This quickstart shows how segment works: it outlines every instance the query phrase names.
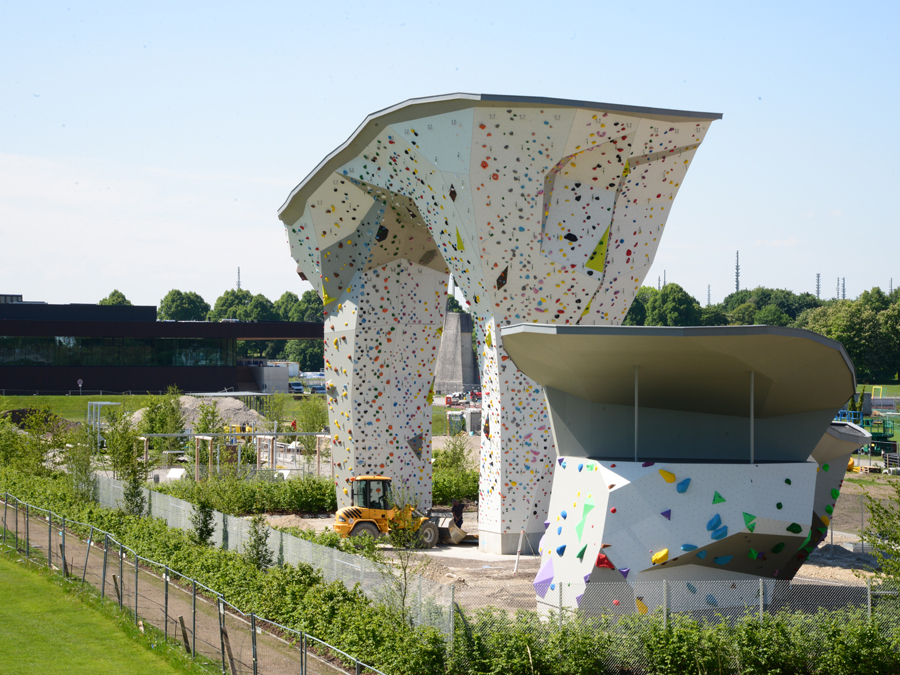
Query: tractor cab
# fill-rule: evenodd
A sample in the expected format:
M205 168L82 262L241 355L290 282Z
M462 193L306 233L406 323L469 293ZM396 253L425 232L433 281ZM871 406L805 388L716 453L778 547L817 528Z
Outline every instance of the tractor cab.
M409 528L419 533L419 538L423 547L430 548L436 544L438 539L438 527L412 506L396 507L391 489L391 477L376 475L355 477L350 479L351 506L340 509L336 512L334 528L342 537L368 535L376 539L390 531L391 523L397 521L401 529Z

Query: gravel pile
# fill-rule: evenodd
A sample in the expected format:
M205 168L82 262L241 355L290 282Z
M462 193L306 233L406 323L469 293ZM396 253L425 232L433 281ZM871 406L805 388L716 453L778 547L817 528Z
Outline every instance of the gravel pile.
M256 411L249 408L238 399L225 397L217 398L202 398L191 396L181 396L179 400L182 414L184 418L186 428L193 428L200 418L200 405L203 403L215 405L221 418L225 423L235 425L250 425L257 427L264 421L264 417ZM135 412L132 418L135 424L139 424L146 408L142 408Z

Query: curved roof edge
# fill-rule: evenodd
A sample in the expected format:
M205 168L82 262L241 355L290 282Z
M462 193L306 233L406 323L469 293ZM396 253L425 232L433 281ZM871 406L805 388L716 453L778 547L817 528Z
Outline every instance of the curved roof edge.
M508 103L533 104L549 106L584 108L637 114L650 117L677 117L713 120L722 119L722 113L698 112L575 100L554 98L456 92L449 94L409 99L369 114L347 139L320 162L291 192L278 211L278 216L283 222L290 212L292 204L295 199L318 173L332 164L338 165L338 157L346 150L360 142L364 145L369 141L361 137L371 123L384 119L387 124L412 118L400 112L427 107L441 108L430 114L437 114L470 107L473 102L501 104ZM414 117L423 117L420 112Z

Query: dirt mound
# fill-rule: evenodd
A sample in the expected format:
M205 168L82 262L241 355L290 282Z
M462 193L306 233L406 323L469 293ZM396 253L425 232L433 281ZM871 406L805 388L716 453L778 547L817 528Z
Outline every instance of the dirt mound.
M186 428L193 428L200 419L200 405L204 403L210 405L215 405L219 415L226 424L245 426L250 425L258 428L265 418L256 411L249 408L238 399L224 397L218 398L186 396L181 396L179 400L182 414L184 418ZM132 419L135 424L139 424L147 408L141 408L133 414Z
M78 426L78 423L71 422L53 413L37 409L27 408L0 411L0 416L8 419L14 424L21 429L25 429L25 424L29 417L36 413L44 415L44 420L48 425L50 431L57 433L70 430Z

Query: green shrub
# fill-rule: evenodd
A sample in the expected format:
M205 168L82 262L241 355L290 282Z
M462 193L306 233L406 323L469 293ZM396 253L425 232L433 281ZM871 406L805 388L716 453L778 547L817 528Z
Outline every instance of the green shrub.
M712 625L702 621L697 621L688 616L672 615L664 628L661 616L654 616L653 620L647 621L643 637L646 656L650 672L660 675L682 675L686 673L701 673L705 675L727 675L732 672L727 623Z

